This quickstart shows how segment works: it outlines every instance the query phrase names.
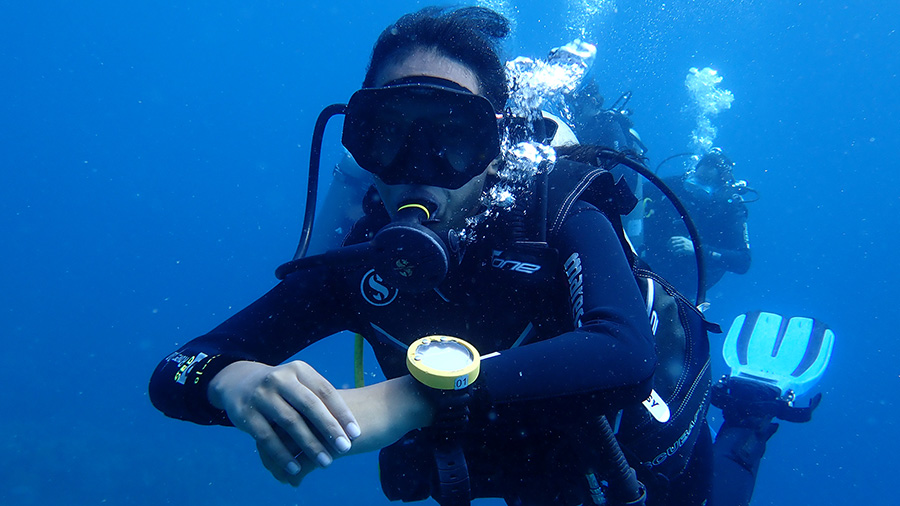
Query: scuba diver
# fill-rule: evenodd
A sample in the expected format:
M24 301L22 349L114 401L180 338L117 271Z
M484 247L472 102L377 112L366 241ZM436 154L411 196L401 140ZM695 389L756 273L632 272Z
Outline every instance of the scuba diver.
M702 156L694 168L682 175L663 180L679 198L695 223L703 242L703 259L705 263L706 287L710 287L719 281L726 271L743 274L750 269L751 255L747 223L748 212L746 204L755 200L746 200L745 195L757 193L743 181L736 181L733 172L734 163L718 148L713 148ZM682 293L694 293L697 289L694 242L685 233L681 217L662 197L660 193L649 189L645 194L644 235L641 256L653 269L675 285Z
M595 78L591 77L584 80L582 85L568 93L563 93L559 104L560 114L576 134L579 144L605 147L619 152L636 161L643 161L648 149L641 139L631 118L632 111L627 107L632 95L630 91L623 93L610 107L605 107L605 102ZM631 241L635 244L639 244L643 236L643 205L639 204L631 213L623 218L623 224ZM624 178L642 203L644 180L638 172L622 166L616 166L610 170L616 178ZM581 40L552 49L548 58L552 61L563 55L574 52L572 47L576 48L586 45Z
M361 204L364 214L348 231L341 247L308 257L309 230L305 225L296 257L276 270L280 283L249 306L164 358L151 376L150 401L168 416L201 424L233 425L253 437L263 464L277 480L294 486L342 456L379 450L382 486L389 499L411 501L432 497L444 506L465 505L479 497L501 497L510 505L583 504L701 504L708 498L712 448L706 417L711 383L707 330L716 328L659 276L638 266L619 219L636 205L635 196L606 169L635 161L603 148L593 152L587 165L575 154L542 161L514 206L490 209L484 199L510 160L501 150L501 134L513 119L505 117L508 90L498 46L509 31L509 21L489 9L474 7L447 9L430 7L402 17L378 36L363 85L346 104L327 107L315 126L319 140L330 115L345 113L342 144L375 182ZM386 381L356 388L337 389L310 364L289 358L311 344L346 329L361 334L372 347Z
M647 150L636 130L630 116L630 111L626 108L631 96L631 92L626 92L610 107L604 108L604 99L594 78L588 80L582 88L568 95L565 100L573 126L580 142L584 144L604 146L622 152L627 152L636 157L643 156Z

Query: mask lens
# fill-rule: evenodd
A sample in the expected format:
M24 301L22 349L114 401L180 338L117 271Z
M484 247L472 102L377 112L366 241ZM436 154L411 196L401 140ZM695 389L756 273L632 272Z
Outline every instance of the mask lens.
M389 184L423 184L453 188L458 188L482 172L499 153L499 132L493 109L487 99L476 95L431 85L414 84L362 90L355 93L348 104L342 142L363 169L377 175Z

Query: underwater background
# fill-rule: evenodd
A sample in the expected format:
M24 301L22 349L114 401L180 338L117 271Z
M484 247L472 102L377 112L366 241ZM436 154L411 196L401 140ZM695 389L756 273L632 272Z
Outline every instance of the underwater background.
M252 440L232 428L202 427L165 418L147 401L147 381L157 362L187 340L204 333L274 285L273 268L292 257L301 225L310 135L316 115L325 105L345 101L360 84L374 38L395 18L429 4L412 1L52 1L0 2L0 466L0 505L94 504L387 504L379 488L375 454L340 460L327 470L314 472L298 490L277 483L259 463ZM900 147L900 3L887 1L643 0L521 0L486 2L516 20L508 55L546 56L548 50L580 36L598 46L592 75L610 102L625 90L634 92L629 106L653 167L669 155L687 150L696 119L684 81L690 67L714 67L734 96L732 107L716 116L717 141L737 163L735 173L759 191L761 199L749 207L754 263L747 276L729 275L711 290L709 317L726 327L741 312L757 309L820 318L838 335L831 367L817 388L825 397L811 424L782 423L763 460L753 504L894 504L900 377L897 304L900 192L897 152ZM340 335L303 354L339 386L352 383L352 341ZM325 169L339 159L338 127L331 127L322 159ZM726 372L718 354L723 337L712 335L717 376Z

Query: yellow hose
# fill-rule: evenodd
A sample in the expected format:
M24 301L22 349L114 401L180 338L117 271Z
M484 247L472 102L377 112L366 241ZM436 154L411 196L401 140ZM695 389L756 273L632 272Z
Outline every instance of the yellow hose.
M358 388L365 386L363 362L363 355L364 349L363 344L364 340L362 334L355 334L354 351L354 379L355 387Z

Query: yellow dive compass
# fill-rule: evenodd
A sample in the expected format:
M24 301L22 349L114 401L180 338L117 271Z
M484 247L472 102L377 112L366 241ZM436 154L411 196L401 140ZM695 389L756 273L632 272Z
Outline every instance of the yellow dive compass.
M480 371L480 354L472 345L461 339L448 336L433 335L420 338L411 344L407 352L407 366L413 377L426 386L440 390L458 390L465 389L477 379Z

